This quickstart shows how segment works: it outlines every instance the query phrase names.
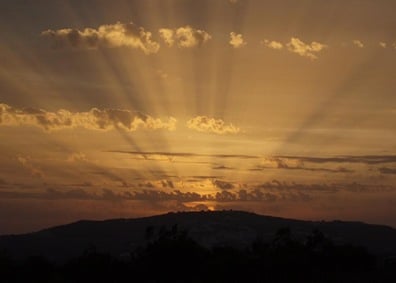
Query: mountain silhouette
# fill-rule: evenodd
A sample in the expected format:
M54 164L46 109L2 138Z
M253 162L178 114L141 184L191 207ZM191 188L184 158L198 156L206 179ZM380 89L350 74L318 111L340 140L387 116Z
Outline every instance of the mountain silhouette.
M229 246L240 249L247 247L258 238L270 241L279 229L286 228L290 229L295 237L303 239L314 230L319 230L335 243L359 245L364 247L373 254L389 256L396 255L396 230L386 226L365 224L361 222L325 221L314 222L259 215L252 213L240 211L203 211L199 212L180 212L142 218L130 219L116 219L100 221L92 221L84 220L27 234L17 235L6 235L0 236L0 250L6 250L16 258L23 258L39 255L55 261L64 261L77 256L88 249L95 249L95 251L108 253L113 256L120 257L131 252L148 242L153 235L175 226L186 230L189 236L202 246L210 248L216 246Z

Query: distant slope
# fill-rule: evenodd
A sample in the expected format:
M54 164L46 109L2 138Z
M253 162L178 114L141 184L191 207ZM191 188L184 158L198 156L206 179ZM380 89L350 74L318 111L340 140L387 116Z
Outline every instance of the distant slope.
M265 216L239 211L218 211L214 212L189 212L173 213L145 218L131 219L119 219L100 221L80 221L70 224L47 229L34 233L19 235L0 236L0 250L5 249L17 259L31 255L42 255L54 260L65 260L82 254L84 250L95 247L97 251L109 252L116 256L133 250L137 247L145 244L145 234L148 227L153 227L154 233L158 232L162 226L170 227L176 224L181 228L188 229L189 235L202 244L209 247L216 245L231 245L235 247L246 247L259 236L265 240L271 240L279 228L289 227L296 237L304 237L316 228L334 241L340 243L350 243L364 246L374 253L396 255L396 230L387 226L371 225L358 222L343 222L339 221L327 222L312 222Z

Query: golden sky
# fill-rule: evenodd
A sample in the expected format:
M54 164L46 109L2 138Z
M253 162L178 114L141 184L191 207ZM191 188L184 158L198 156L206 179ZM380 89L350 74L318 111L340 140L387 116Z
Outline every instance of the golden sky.
M171 211L212 209L237 209L284 217L317 220L357 220L396 226L396 16L396 2L384 0L325 0L111 0L61 0L45 1L3 0L0 6L0 234L25 232L82 219L97 219L146 216Z

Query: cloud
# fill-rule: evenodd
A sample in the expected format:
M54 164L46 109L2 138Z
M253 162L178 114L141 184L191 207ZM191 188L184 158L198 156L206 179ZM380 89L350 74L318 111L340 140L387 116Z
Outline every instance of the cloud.
M33 177L42 178L44 177L44 173L32 163L30 157L18 156L17 155L17 159L20 164L30 172L30 173Z
M169 77L168 73L167 73L164 71L160 69L156 71L158 72L157 73L158 77L164 80L168 78Z
M212 167L213 170L235 170L235 168L222 165L220 165Z
M166 121L137 112L127 110L113 109L101 109L93 108L87 112L72 112L62 109L55 112L49 112L41 109L27 108L20 109L12 107L6 104L0 104L0 125L5 126L29 125L39 127L47 131L80 127L95 130L110 130L116 128L123 129L129 131L135 131L140 128L153 130L160 129L175 130L176 124L176 119L171 117Z
M236 134L240 132L240 128L236 127L232 124L226 124L223 120L219 119L210 118L206 116L198 116L196 117L191 119L187 121L187 127L194 130L201 132L205 132L219 134Z
M249 202L264 202L287 201L309 201L314 198L309 194L307 192L295 191L271 192L265 191L260 188L256 188L252 190L247 190L243 189L233 192L224 190L215 194L215 200L218 202L237 202L242 201Z
M154 161L157 158L161 159L161 157L166 157L173 160L176 158L186 158L190 159L196 157L206 157L215 158L234 159L232 158L239 159L257 159L260 157L258 156L253 155L233 154L201 154L197 153L177 152L158 152L136 151L126 151L114 150L112 151L108 151L108 152L128 154L133 155L140 156L144 159L149 159L150 156Z
M307 184L292 182L281 181L275 179L270 182L266 182L252 187L261 190L280 193L284 192L288 192L325 193L335 193L343 191L352 192L350 193L359 192L369 193L384 192L390 192L395 191L396 188L392 186L375 184L364 184L355 182L345 183L315 183Z
M263 169L272 169L274 168L290 170L302 170L314 172L318 172L339 173L352 173L355 171L343 167L331 168L313 167L309 167L305 166L304 162L308 161L310 159L298 158L290 158L274 157L272 158L268 158L262 161L263 164L258 166L254 169L258 170Z
M265 193L263 192L259 189L255 189L251 191L248 191L244 189L242 189L237 192L239 202L240 201L264 201L262 200L271 201L275 201L279 199L278 195L271 192L267 192Z
M131 193L131 199L137 200L154 201L167 201L176 200L182 202L192 202L203 201L207 200L207 196L194 192L182 192L178 190L175 190L171 192L167 192L154 190L142 190L144 191L135 192Z
M188 209L195 211L207 211L212 210L209 207L204 204L198 204L192 207L188 207Z
M299 39L294 37L292 37L289 43L285 44L290 52L295 53L303 57L306 57L311 59L314 60L318 58L316 54L326 48L327 48L327 45L320 43L315 41L310 44L305 43Z
M190 48L202 45L211 39L211 35L205 31L193 28L187 25L188 26L181 27L174 29L163 28L159 30L160 37L164 40L165 44L169 47L171 47L175 45L180 48Z
M235 32L231 32L230 35L230 39L229 44L234 48L241 48L248 44L244 40L242 34L236 34Z
M300 162L323 163L359 163L371 165L377 164L392 163L396 163L396 155L373 155L351 156L345 156L323 157L296 156L274 156L274 158L278 158L294 160L299 160Z
M67 157L66 161L69 162L87 162L88 160L85 154L80 152L76 152L71 154Z
M103 48L128 47L141 50L146 54L158 53L160 46L157 42L152 40L152 32L146 31L143 27L139 27L133 23L122 23L118 22L114 24L104 25L99 26L97 29L89 28L85 28L81 30L69 28L54 30L50 29L42 32L41 35L51 39L55 49L68 48L79 48L84 49Z
M396 168L395 168L381 167L383 168L379 168L380 173L383 174L395 174L396 176Z
M387 43L383 42L379 42L379 46L383 48L386 48L387 47Z
M353 40L353 44L359 48L364 48L364 44L359 40Z
M283 44L280 42L275 41L271 41L267 39L266 39L262 41L261 40L261 44L269 48L277 50L283 49Z
M390 185L370 184L364 184L355 182L343 183L299 183L274 179L263 183L233 185L227 182L217 183L221 190L215 193L203 194L201 190L195 191L183 191L172 188L168 185L161 184L164 189L155 186L149 187L142 187L141 190L128 190L110 189L106 188L99 190L94 190L90 187L84 185L80 185L73 188L46 188L41 191L31 190L22 191L20 190L0 190L0 199L30 199L65 200L69 199L80 200L107 201L137 201L160 204L174 201L190 207L196 203L217 202L221 203L240 202L267 202L298 201L306 202L318 197L345 192L361 194L386 193L395 193L396 187Z
M102 189L101 191L97 192L88 191L81 188L67 189L58 189L48 188L41 192L18 192L14 191L6 192L0 192L0 197L9 198L31 198L38 199L59 200L64 199L87 200L112 201L123 201L134 200L154 202L176 201L181 202L196 202L209 200L208 199L207 195L202 195L195 192L183 192L176 190L169 192L154 190L150 190L134 191L130 192L126 191L120 192L109 189ZM214 199L214 197L209 197L209 199Z
M167 188L168 187L173 189L175 187L173 182L170 180L162 180L161 183L164 188Z
M159 30L160 37L164 40L165 44L169 47L172 47L174 44L175 40L174 35L175 35L175 31L172 29L163 28Z
M234 185L232 183L224 181L216 180L214 180L213 183L214 186L222 190L230 190L234 188Z
M51 188L46 190L45 196L50 199L77 199L81 200L94 199L99 199L100 197L95 194L91 193L87 193L85 190L81 189L73 189L66 191L61 191L54 189ZM106 191L104 191L105 195Z
M63 200L67 199L80 200L106 200L105 196L109 197L109 190L106 189L102 190L102 194L98 194L93 192L88 192L81 188L77 188L66 190L56 189L52 188L48 188L41 192L20 192L16 191L2 192L1 191L0 196L4 198L23 199L34 199L57 200ZM125 198L125 195L117 194L118 198L121 199Z

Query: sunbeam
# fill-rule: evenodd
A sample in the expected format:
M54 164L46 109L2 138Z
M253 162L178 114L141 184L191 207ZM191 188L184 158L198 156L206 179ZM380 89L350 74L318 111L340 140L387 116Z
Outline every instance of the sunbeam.
M394 78L396 59L396 23L393 13L396 4L386 0L362 1L226 0L140 0L86 1L68 0L42 1L4 0L0 5L0 163L0 233L22 232L84 218L133 217L180 210L215 209L240 209L279 216L314 220L357 217L361 220L396 225L396 193L396 102Z

